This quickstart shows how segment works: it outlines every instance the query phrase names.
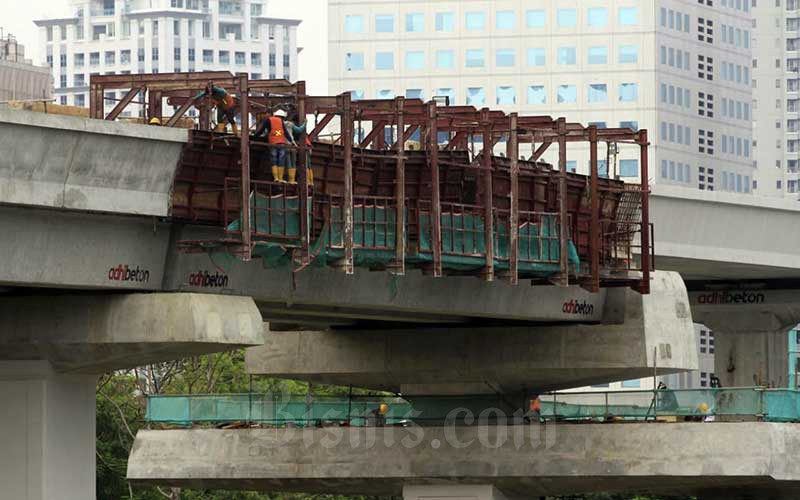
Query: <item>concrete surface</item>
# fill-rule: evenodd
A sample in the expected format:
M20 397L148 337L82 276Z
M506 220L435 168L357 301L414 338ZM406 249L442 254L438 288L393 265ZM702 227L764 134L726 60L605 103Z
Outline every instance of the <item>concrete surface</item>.
M46 361L9 362L0 360L0 398L3 408L0 415L0 500L86 500L95 498L95 390L97 377L89 375L66 375L54 373Z
M94 374L200 354L223 351L240 347L258 345L262 342L262 319L251 299L244 297L177 293L173 294L62 295L5 298L0 301L0 360L48 360L57 371Z
M715 374L720 380L723 387L767 386L780 388L788 387L789 362L788 355L787 335L790 328L776 331L753 333L747 332L718 330L714 330L715 352Z
M348 325L356 321L395 321L429 323L455 323L479 319L485 320L494 319L508 321L599 322L603 319L606 290L592 294L578 287L530 286L528 281L521 281L518 286L511 286L505 281L486 282L476 277L457 277L433 278L415 270L402 277L393 277L388 273L357 269L353 277L331 268L309 268L294 275L290 269L264 269L260 261L245 263L233 258L172 252L166 267L165 290L186 291L203 291L201 287L192 284L188 277L199 272L224 275L228 290L233 293L252 296L258 305L263 317L268 320L325 327L338 324ZM175 240L197 240L218 238L219 233L210 228L182 227L176 229ZM573 301L588 304L583 313L566 312L565 305Z
M654 276L651 295L643 296L630 290L620 289L609 291L608 319L619 313L624 320L624 324L512 327L453 327L382 330L350 330L291 332L265 331L265 345L246 350L246 366L249 373L335 384L399 391L405 394L423 394L537 391L560 389L611 381L652 376L654 365L664 374L697 369L698 361L694 332L685 288L678 274L658 272Z
M374 495L401 495L404 485L459 484L493 485L509 497L530 497L607 491L701 494L706 490L733 489L730 498L796 498L800 493L800 464L791 456L800 444L800 428L792 424L742 423L620 424L442 427L212 430L208 429L139 431L128 464L128 478L136 484L175 486L209 489L226 489Z
M188 138L188 130L140 125L5 109L0 109L0 188L0 203L43 206L56 208L145 215L165 216L169 214L171 189L182 149Z
M657 267L662 270L678 271L687 279L699 280L788 278L800 276L800 217L800 206L794 201L712 191L702 191L657 184L652 187L650 215L655 228L655 246Z
M402 492L403 500L436 500L440 499L459 500L506 500L506 497L498 489L491 485L405 485Z
M161 290L165 264L170 246L170 226L152 218L103 215L6 206L0 206L0 233L9 236L0 238L0 285L12 286L83 289ZM120 266L146 273L126 279L116 271Z

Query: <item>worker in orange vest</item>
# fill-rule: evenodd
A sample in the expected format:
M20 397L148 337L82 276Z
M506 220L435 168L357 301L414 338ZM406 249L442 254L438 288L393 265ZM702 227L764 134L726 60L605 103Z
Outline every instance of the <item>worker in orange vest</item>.
M285 183L284 175L286 164L286 147L289 142L286 137L291 137L291 132L287 132L285 120L286 116L286 111L279 109L263 121L255 133L255 137L260 137L266 134L270 146L271 170L275 182Z
M217 109L217 125L215 131L223 133L226 127L225 121L230 123L234 135L238 135L238 128L235 120L236 108L236 99L223 88L209 84L210 90L210 96ZM195 100L201 99L209 95L208 89L195 96Z

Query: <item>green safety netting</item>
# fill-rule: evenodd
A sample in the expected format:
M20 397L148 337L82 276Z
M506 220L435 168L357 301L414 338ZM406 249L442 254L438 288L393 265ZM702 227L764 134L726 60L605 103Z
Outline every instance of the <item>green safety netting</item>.
M299 245L300 223L299 202L296 197L251 195L250 225L257 233L283 235L281 241L256 241L253 255L263 258L265 267L282 267L290 264L290 254L287 247ZM354 265L366 267L388 264L395 259L396 211L390 207L356 205L353 211L354 229ZM442 218L442 263L445 269L462 271L481 269L485 264L485 243L483 217L472 215L443 213ZM559 272L560 248L558 240L559 229L555 216L545 215L539 224L524 223L520 225L518 241L519 272L545 276ZM323 229L321 236L311 244L311 253L314 257L314 265L323 266L344 258L343 215L341 207L333 206L330 211L331 219ZM407 255L406 259L409 264L433 262L430 214L422 214L420 218L421 230L418 252ZM509 267L509 230L507 225L498 224L494 240L495 268L506 271ZM581 265L575 245L569 240L568 258L571 265L577 268ZM233 231L239 230L241 222L237 220L229 225L228 230Z
M384 423L461 421L469 424L483 417L535 417L529 410L529 401L508 400L503 397L478 395L453 397L418 396L406 399L376 396L351 398L292 396L287 397L261 394L236 394L232 395L207 395L149 396L145 417L147 421L179 425L249 421L282 425L286 424L307 425L313 422L346 422L350 425L366 425L380 404L388 405ZM788 389L768 390L761 388L734 388L730 389L657 390L654 403L654 391L635 391L547 394L540 397L540 418L544 420L590 420L611 417L629 420L645 420L660 417L728 417L738 419L761 419L773 422L800 422L800 392Z

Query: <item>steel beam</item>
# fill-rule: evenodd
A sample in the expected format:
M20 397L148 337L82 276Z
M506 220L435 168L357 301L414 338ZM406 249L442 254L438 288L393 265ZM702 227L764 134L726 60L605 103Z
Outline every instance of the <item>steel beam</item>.
M518 159L519 153L517 124L518 126L518 113L513 113L509 115L510 127L510 133L507 145L507 154L510 164L510 202L509 225L510 246L509 249L509 280L512 285L517 285L518 281L518 268L519 258L518 251L519 219L519 166Z
M432 230L433 258L434 263L433 270L434 277L439 277L443 276L442 261L441 203L440 196L440 177L438 157L438 139L437 116L437 106L435 101L429 101L429 115L428 133L429 139L429 156L432 180L431 180L432 202L431 218Z
M404 103L405 99L401 96L396 98L395 102L396 106L396 123L398 140L395 145L396 153L395 191L396 205L396 252L394 270L396 275L405 275L406 223L405 166L405 141L402 139L404 131Z
M240 97L241 117L242 127L240 144L241 146L241 205L242 209L241 224L241 231L243 251L242 260L246 262L251 260L252 256L252 236L250 224L250 193L251 189L250 176L250 166L249 123L250 114L249 109L249 100L248 77L247 73L239 73L238 91Z
M309 261L310 257L310 239L309 214L310 206L309 201L308 174L307 169L312 167L307 162L306 154L307 150L306 138L307 136L305 130L296 141L298 145L297 171L296 176L299 199L300 225L300 263L301 267L305 266ZM306 123L306 115L305 82L302 81L297 83L297 102L298 124Z
M344 211L344 248L345 252L344 263L344 272L349 275L354 274L354 213L352 152L353 146L353 116L351 108L351 97L349 93L342 93L341 134L344 153Z
M567 168L567 161L566 120L562 117L558 122L559 164L559 218L560 264L560 271L559 284L564 287L569 285L568 237L568 207Z
M598 186L598 147L597 126L589 126L590 153L590 202L591 206L590 247L591 269L591 281L589 287L589 291L595 293L599 291L600 287L600 222L600 206Z
M492 168L493 144L491 123L489 120L489 110L485 107L481 112L481 125L483 133L483 164L484 202L485 252L485 262L484 277L486 281L494 281L494 222Z

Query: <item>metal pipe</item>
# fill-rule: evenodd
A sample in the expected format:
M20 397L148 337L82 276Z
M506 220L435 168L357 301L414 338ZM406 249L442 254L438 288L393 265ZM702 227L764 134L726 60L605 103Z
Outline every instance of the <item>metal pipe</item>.
M434 261L433 273L434 277L441 277L443 273L442 268L442 240L440 186L440 176L438 160L438 139L437 116L437 109L435 101L429 101L429 123L428 127L429 141L429 155L432 180L431 179L432 205L431 215L432 229L433 259Z
M567 144L566 139L567 130L565 118L560 118L557 123L559 150L559 207L560 227L559 231L560 249L560 270L561 270L559 282L560 286L569 286L568 246L568 209L567 170L567 152L566 148Z
M494 281L494 235L493 202L492 163L492 145L494 144L492 134L491 123L489 120L489 109L485 108L481 110L481 126L483 130L483 164L484 192L485 258L485 264L484 277L486 281Z
M341 116L342 144L344 152L344 245L345 249L344 266L344 270L346 274L350 275L354 274L354 223L353 219L354 215L353 198L353 167L352 160L353 138L353 128L351 106L351 96L349 92L342 94L342 112Z
M639 132L640 151L641 179L641 192L642 196L641 205L641 225L642 223L641 238L642 280L640 288L640 293L649 294L650 288L650 269L651 265L650 258L650 239L649 226L650 222L649 217L649 192L648 153L648 134L646 129Z
M241 205L242 209L241 226L241 231L243 251L242 259L246 262L250 261L252 257L252 245L250 221L250 193L251 189L250 176L249 114L249 98L248 77L247 73L239 73L239 91L241 111L242 129L240 144L241 144ZM161 100L160 93L156 92L159 104Z
M300 263L301 267L307 265L310 259L310 234L309 221L310 217L309 210L310 206L309 202L308 175L308 170L312 166L308 164L306 139L307 135L306 127L304 127L299 137L296 141L298 145L297 158L298 159L296 176L299 202L300 222ZM297 82L297 100L298 126L306 122L306 86L304 81Z
M404 97L401 96L396 98L395 104L396 106L397 140L395 145L397 157L396 164L396 183L395 187L396 209L396 239L395 274L403 276L405 273L405 241L406 237L405 232L405 201L405 142L402 138L404 133Z
M519 251L518 247L519 227L519 168L518 157L519 153L518 134L517 126L518 122L518 113L512 113L509 118L510 122L510 133L507 145L507 154L510 164L510 204L509 227L510 246L509 255L509 280L512 285L518 284L518 269Z
M593 125L589 127L590 155L590 201L591 205L590 238L591 280L589 290L594 293L598 292L600 287L600 272L599 268L600 264L600 209L598 183L598 150L597 127Z

